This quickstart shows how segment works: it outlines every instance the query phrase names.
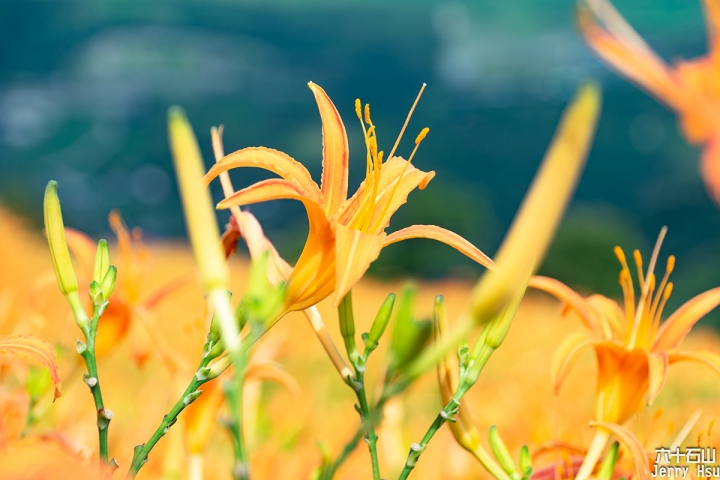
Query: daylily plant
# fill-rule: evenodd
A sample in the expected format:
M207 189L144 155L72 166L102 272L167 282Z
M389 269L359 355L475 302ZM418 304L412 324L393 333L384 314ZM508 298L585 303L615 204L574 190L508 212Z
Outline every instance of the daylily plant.
M675 256L668 256L665 274L657 284L654 270L665 229L663 230L651 258L647 271L643 273L642 257L637 249L634 253L640 291L636 297L631 273L623 250L619 247L614 248L621 265L620 280L624 299L623 308L613 300L598 294L584 298L564 284L552 278L537 276L531 278L529 286L546 292L563 301L568 309L578 315L587 331L572 333L562 341L555 354L552 364L551 378L557 392L573 365L585 348L594 347L598 362L598 376L596 406L596 421L602 424L609 423L622 425L641 409L645 398L651 405L664 386L669 365L680 361L689 360L705 364L720 373L720 352L710 350L688 351L680 349L680 345L695 323L720 304L720 287L709 290L689 300L662 323L661 319L664 307L674 287L669 278L675 264ZM587 478L611 433L607 428L599 428L578 478Z
M205 178L206 183L230 169L240 167L259 167L275 173L282 178L262 181L235 193L218 204L221 209L278 199L295 199L303 202L309 218L309 235L303 251L288 280L285 312L306 309L334 293L333 302L336 307L345 295L363 275L385 246L411 238L429 238L448 244L484 266L492 268L494 264L487 256L459 235L434 225L417 225L401 229L389 235L385 233L392 215L407 200L407 196L416 188L423 189L434 176L434 172L422 172L411 164L413 156L428 130L424 129L416 139L416 146L408 160L393 156L400 138L392 149L387 161L383 162L383 151L378 151L376 132L366 105L363 119L360 101L356 100L356 111L363 129L366 147L366 178L354 195L348 199L348 144L345 128L336 108L322 88L310 82L321 115L323 136L323 170L320 188L313 180L305 167L284 153L264 147L245 148L227 156L211 168Z
M154 323L149 312L169 295L196 279L195 272L189 272L174 279L141 299L149 263L149 252L142 240L142 232L138 229L129 230L118 211L112 211L109 216L109 225L117 237L118 255L116 262L120 271L112 301L108 306L99 325L96 343L96 356L102 357L127 336L134 319L139 319L156 342L163 336L156 335ZM68 246L80 263L79 275L83 284L89 284L92 274L96 248L96 244L85 233L66 227L65 232ZM158 346L168 359L173 359L174 364L178 362L177 355L171 353L172 349L163 344ZM148 353L136 349L135 354L136 360L142 361Z
M704 0L708 35L709 52L704 56L688 61L680 60L670 67L657 55L607 0L580 0L579 23L581 31L589 45L598 55L620 73L643 88L677 113L682 131L689 143L703 145L700 169L708 191L716 203L720 203L720 83L718 79L718 69L720 65L720 4L712 0Z

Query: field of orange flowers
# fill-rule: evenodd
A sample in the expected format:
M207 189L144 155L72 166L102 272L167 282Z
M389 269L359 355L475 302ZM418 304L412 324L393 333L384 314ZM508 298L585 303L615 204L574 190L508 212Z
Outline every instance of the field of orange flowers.
M601 93L594 83L581 85L560 119L546 155L494 259L455 233L435 225L416 225L387 233L392 215L435 177L411 163L429 129L421 129L406 160L396 150L423 92L423 86L393 146L381 143L368 106L356 99L355 108L366 151L349 153L346 125L326 91L310 82L322 122L322 177L317 184L305 167L285 153L265 147L250 147L225 155L221 126L210 131L216 163L207 171L191 123L178 106L168 112L168 132L190 243L145 243L141 230L126 225L119 211L108 212L114 238L98 241L62 223L62 185L49 181L44 196L45 236L5 209L0 216L0 480L86 478L247 479L490 478L502 480L670 477L661 469L688 466L682 477L713 476L698 473L691 458L671 463L659 451L713 449L713 425L720 412L720 335L695 324L720 304L720 286L710 285L672 313L664 310L673 288L675 257L661 249L667 230L663 228L652 252L616 250L619 282L614 298L574 290L555 279L535 275L580 178L601 109ZM718 64L716 24L720 24L720 7L707 1L712 51L704 59L667 68L607 1L589 0L578 9L581 31L592 48L608 63L678 111L687 140L705 145L700 169L711 197L718 199L715 84L707 80ZM386 245L418 237L443 242L488 269L475 284L450 279L413 285L365 279L364 273ZM261 224L244 206L277 199L298 199L306 209L310 231L299 260L291 267L264 235ZM235 191L226 171L246 167L266 169L278 176ZM348 184L348 163L365 157L366 176L354 195ZM213 207L207 186L218 177L226 199ZM221 230L214 208L231 210L231 221ZM251 258L237 255L237 242L246 244Z

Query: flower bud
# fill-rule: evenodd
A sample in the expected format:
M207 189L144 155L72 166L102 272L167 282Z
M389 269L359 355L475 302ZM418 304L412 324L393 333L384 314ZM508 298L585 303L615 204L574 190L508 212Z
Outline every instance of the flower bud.
M518 480L521 478L517 471L517 468L506 446L500 436L495 425L492 425L489 430L489 443L494 454L505 472L514 480Z
M419 322L414 320L413 312L417 288L414 286L409 286L404 289L401 296L392 334L391 343L392 358L389 369L389 373L402 369L420 353L427 343L432 332L432 322L428 321Z
M376 348L379 341L385 331L390 319L396 297L394 293L390 293L386 298L379 310L369 332L364 339L367 350L372 350Z
M519 461L519 465L521 473L524 479L529 479L532 475L533 472L531 455L530 455L528 447L525 444L521 449ZM610 480L609 478L604 480Z
M77 282L66 242L60 202L57 193L58 184L54 181L50 181L46 187L44 199L44 217L45 227L52 258L54 268L60 290L65 296L78 290Z
M92 280L101 283L110 265L107 241L105 239L101 239L98 243L94 264Z
M110 266L107 270L103 277L101 284L102 291L103 295L106 300L110 298L110 296L114 290L115 285L117 276L117 268L114 266Z
M100 283L96 281L92 281L89 290L89 294L90 298L94 305L100 305L105 302L105 297L104 297Z

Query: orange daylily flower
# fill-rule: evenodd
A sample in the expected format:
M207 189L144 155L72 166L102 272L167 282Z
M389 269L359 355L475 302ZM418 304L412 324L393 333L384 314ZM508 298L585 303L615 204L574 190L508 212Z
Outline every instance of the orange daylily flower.
M99 322L96 341L96 356L101 357L109 352L129 331L133 318L140 318L147 328L148 311L168 295L195 279L195 273L183 275L165 285L141 300L149 259L149 253L142 241L142 232L137 228L129 231L118 211L112 211L109 216L109 223L118 240L118 258L113 262L118 268L118 275L115 289L108 306ZM65 231L68 246L80 263L81 284L88 285L92 276L97 244L84 233L67 227Z
M613 300L597 294L584 298L564 284L552 278L537 276L531 278L529 286L546 292L563 301L567 310L574 311L584 324L586 331L571 334L562 341L553 358L551 376L556 392L581 353L588 347L594 347L598 363L598 376L595 419L601 427L590 449L599 456L609 436L609 430L603 426L608 423L622 425L643 407L643 401L652 404L664 385L669 366L680 361L689 360L705 364L720 374L720 352L712 350L688 351L679 348L683 339L700 319L720 304L720 287L709 290L688 301L661 323L661 318L664 307L673 290L673 283L668 281L675 264L675 256L668 257L665 273L658 285L654 270L665 229L663 229L653 252L647 271L643 273L642 257L637 249L634 254L640 288L639 299L635 294L631 273L623 249L615 246L615 253L621 263L620 282L624 298L623 307ZM584 478L591 472L593 463L578 476Z
M580 3L579 24L581 32L592 49L615 70L640 86L677 113L681 129L689 143L703 145L700 168L707 190L716 203L720 203L720 82L717 77L720 66L720 4L712 0L704 0L709 40L709 51L707 55L688 61L676 61L672 67L668 65L655 53L607 0L585 0Z
M323 170L320 188L313 180L305 167L284 153L263 147L246 148L230 154L211 168L205 178L207 183L227 170L238 167L259 167L275 173L282 178L265 180L237 192L217 205L221 209L278 199L295 199L303 202L309 218L309 235L303 251L288 279L285 312L306 309L334 293L333 304L338 305L344 296L363 275L385 246L411 238L429 238L448 244L488 268L495 266L490 258L457 234L433 225L415 225L387 235L385 231L392 215L405 202L410 192L417 188L423 189L434 176L434 172L422 172L411 164L413 156L428 130L424 129L416 140L416 146L408 160L393 156L400 138L384 163L382 151L378 151L375 127L370 118L369 105L365 109L364 122L359 99L355 107L365 136L367 164L365 180L354 195L348 199L348 144L344 125L335 107L322 88L310 82L320 112L323 135Z

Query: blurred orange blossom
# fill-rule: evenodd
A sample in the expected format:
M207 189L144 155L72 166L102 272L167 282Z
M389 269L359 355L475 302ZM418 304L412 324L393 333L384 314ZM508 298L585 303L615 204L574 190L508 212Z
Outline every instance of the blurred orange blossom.
M679 60L671 68L658 56L626 21L608 0L579 0L579 27L590 47L614 69L643 88L677 113L682 131L689 143L703 145L700 168L708 192L716 203L720 203L720 82L717 77L720 66L720 4L715 0L704 0L708 37L709 51L707 55L690 61Z
M720 374L720 350L681 350L679 346L694 324L720 304L720 287L709 290L687 301L664 322L660 322L664 307L672 291L673 285L668 279L674 267L676 257L668 256L666 271L657 288L654 270L665 229L663 229L653 252L647 272L643 274L642 257L637 249L634 254L640 288L637 304L631 274L625 255L619 246L614 250L621 264L620 281L624 299L624 310L614 301L598 294L584 298L562 283L552 278L537 276L531 278L529 286L547 292L563 301L568 309L577 314L588 331L571 333L561 343L554 356L551 373L553 385L557 391L574 363L586 347L594 347L597 356L598 374L595 417L599 425L610 424L622 425L641 409L646 395L648 406L652 404L666 381L669 365L686 359L705 364ZM587 479L611 433L607 428L599 428L579 476Z

